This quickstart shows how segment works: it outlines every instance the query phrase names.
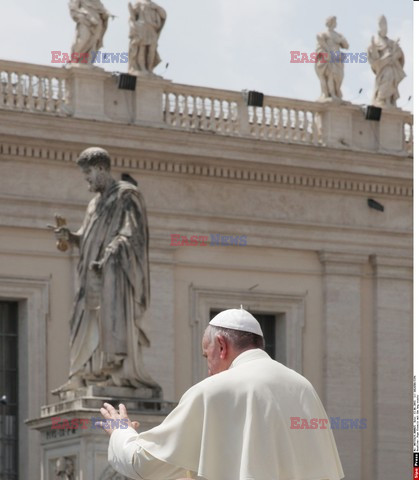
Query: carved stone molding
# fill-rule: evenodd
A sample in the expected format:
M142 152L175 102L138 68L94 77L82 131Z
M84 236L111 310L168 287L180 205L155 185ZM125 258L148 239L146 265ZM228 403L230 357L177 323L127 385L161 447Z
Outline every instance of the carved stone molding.
M363 275L363 269L368 263L369 259L368 255L347 253L320 251L318 253L320 262L321 262L324 274L331 275L342 275L359 276Z
M399 197L413 197L413 187L410 182L384 181L366 181L362 179L357 180L328 175L274 172L274 165L264 171L259 164L253 169L239 166L235 167L230 165L222 166L195 164L187 162L183 163L169 160L141 159L130 156L112 155L112 167L121 169L195 176L200 177L211 177L238 181L253 182L302 188L366 194L375 194ZM0 146L0 155L34 159L43 159L64 162L75 162L80 151L66 150L50 147L28 146L2 142Z
M373 255L369 258L374 269L374 276L377 278L382 278L413 281L413 262L412 258L400 257L393 257L381 255Z

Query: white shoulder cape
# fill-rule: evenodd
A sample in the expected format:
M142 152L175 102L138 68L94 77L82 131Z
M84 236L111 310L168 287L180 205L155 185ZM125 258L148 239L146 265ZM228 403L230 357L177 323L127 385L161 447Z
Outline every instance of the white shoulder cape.
M208 480L338 480L344 476L331 429L290 429L292 416L306 419L327 417L320 400L311 384L303 376L273 360L262 350L248 350L236 358L229 370L210 377L192 387L183 396L179 404L160 425L139 435L138 442L142 447L158 459L194 472Z

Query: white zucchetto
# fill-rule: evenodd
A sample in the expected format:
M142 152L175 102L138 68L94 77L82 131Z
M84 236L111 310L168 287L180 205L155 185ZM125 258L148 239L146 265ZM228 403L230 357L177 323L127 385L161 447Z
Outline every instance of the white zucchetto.
M224 328L236 330L253 333L263 337L263 333L259 323L254 316L247 311L242 308L240 309L229 309L221 312L214 317L209 323L210 325Z

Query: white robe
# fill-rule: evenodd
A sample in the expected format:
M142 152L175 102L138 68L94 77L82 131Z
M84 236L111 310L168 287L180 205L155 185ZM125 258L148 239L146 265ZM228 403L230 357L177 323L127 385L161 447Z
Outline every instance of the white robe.
M294 371L273 360L263 350L253 349L240 354L233 362L230 369L210 377L190 388L183 396L178 405L159 426L137 435L132 429L118 430L112 434L107 459L117 471L132 478L152 480L175 479L190 471L201 478L209 480L338 480L344 476L332 432L329 427L325 429L291 429L291 417L323 419L327 417L320 400L310 382ZM153 467L164 469L153 475Z

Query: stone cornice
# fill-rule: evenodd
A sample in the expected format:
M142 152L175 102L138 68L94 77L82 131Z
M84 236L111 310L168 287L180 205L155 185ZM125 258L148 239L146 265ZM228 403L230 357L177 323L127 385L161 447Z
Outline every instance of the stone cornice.
M132 155L112 155L113 166L123 170L176 175L184 175L205 178L212 178L232 181L249 182L274 186L278 185L302 189L317 189L329 191L344 192L368 195L382 195L400 197L413 197L413 187L409 180L387 178L383 180L378 177L367 177L362 175L343 176L341 172L319 173L307 173L302 169L286 172L279 166L262 164L245 165L205 164L198 161L194 162L188 161L137 158ZM27 159L39 159L69 163L74 163L80 150L70 149L64 149L57 146L35 146L2 141L0 145L0 155L14 158Z
M218 136L207 132L192 132L152 127L148 125L123 124L106 121L96 121L74 118L51 118L45 115L11 112L6 112L5 121L0 121L0 138L20 144L58 145L54 148L62 148L63 144L78 152L82 149L95 144L100 145L111 151L130 151L134 154L139 151L146 152L151 156L156 154L174 157L201 159L212 164L216 161L225 162L233 161L237 163L266 164L270 166L295 167L324 172L341 172L348 176L360 174L381 177L394 177L410 180L412 176L412 158L372 152L362 152L325 147L265 141L243 137ZM0 120L4 112L0 111Z
M411 257L403 256L394 256L377 254L369 255L323 251L317 253L325 275L346 275L365 276L365 268L369 263L373 268L373 276L379 279L404 280L413 281L413 261Z

